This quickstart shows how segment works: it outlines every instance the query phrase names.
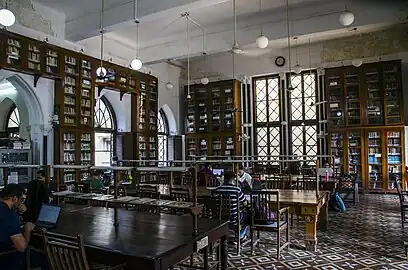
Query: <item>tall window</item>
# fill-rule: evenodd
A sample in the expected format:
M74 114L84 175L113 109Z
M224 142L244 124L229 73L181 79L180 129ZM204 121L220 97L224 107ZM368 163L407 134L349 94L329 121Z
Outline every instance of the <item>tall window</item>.
M290 124L292 148L291 150L293 155L317 155L317 119L315 102L316 102L317 77L315 72L306 71L300 74L291 76L291 84L294 89L288 93L290 101Z
M95 166L109 166L114 152L114 139L115 123L113 115L113 111L108 101L105 97L100 97L102 98L98 99L95 105L94 114L95 140Z
M169 134L168 129L168 124L167 119L162 109L159 111L158 120L158 160L167 160L168 158L168 138ZM168 164L165 162L161 163L159 163L159 166L165 166Z
M11 138L15 137L19 137L19 133L20 121L19 112L16 106L13 104L8 114L7 121L6 131L9 137Z
M261 156L276 155L280 155L280 86L279 84L280 80L278 75L254 78L253 83L255 90L255 109L256 113L255 117L256 123L256 149L256 155L259 155L258 159L264 160L271 159Z

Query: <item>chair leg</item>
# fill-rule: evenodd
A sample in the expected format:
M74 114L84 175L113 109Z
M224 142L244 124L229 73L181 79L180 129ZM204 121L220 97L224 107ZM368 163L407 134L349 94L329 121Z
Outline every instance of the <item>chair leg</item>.
M254 234L252 226L251 225L250 232L251 248L251 254L253 257L254 253Z
M191 254L190 257L190 266L193 266L194 262L194 254Z
M240 231L240 227L238 230L237 239L237 255L240 255L241 245Z
M401 209L401 218L402 228L404 228L405 218L405 216L404 209Z
M280 230L278 230L277 235L277 259L279 262L281 249L280 246L281 246L280 243Z

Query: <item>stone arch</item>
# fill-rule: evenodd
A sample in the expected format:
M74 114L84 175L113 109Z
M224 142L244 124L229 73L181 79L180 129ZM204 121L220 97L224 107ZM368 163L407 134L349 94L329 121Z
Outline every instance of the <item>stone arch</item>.
M161 109L164 113L167 119L167 122L169 130L169 135L172 136L177 135L177 126L176 122L175 117L170 107L166 104L164 104L161 108Z

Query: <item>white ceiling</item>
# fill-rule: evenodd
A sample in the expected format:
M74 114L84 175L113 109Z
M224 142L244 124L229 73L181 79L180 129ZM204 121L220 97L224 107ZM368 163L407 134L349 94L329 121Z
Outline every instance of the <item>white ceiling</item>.
M138 0L140 17L139 38L140 58L145 62L155 62L170 59L186 57L186 20L182 18L174 22L182 12L189 12L192 19L204 27L206 31L206 42L205 49L211 53L225 52L231 48L233 40L232 0L165 0ZM348 30L357 27L359 31L367 32L374 31L400 22L402 10L408 6L408 0L390 0L386 1L372 0L289 0L290 6L290 16L293 23L291 30L291 36L299 36L299 44L307 43L309 38L316 42L356 34ZM255 39L260 35L262 24L264 33L270 40L269 49L260 53L264 53L279 47L285 47L287 34L285 5L287 0L262 0L262 13L259 12L259 0L237 0L237 38L241 48L254 48ZM100 40L98 36L99 30L99 14L102 0L34 0L41 4L65 13L67 38L80 44L86 48L99 48ZM136 27L133 21L133 0L105 0L105 27L107 31L106 38L106 54L115 55L122 59L131 59L135 56ZM189 45L191 55L199 55L203 50L202 33L200 28L190 24L191 30ZM342 26L339 22L339 15L346 7L356 15L355 23L349 29Z

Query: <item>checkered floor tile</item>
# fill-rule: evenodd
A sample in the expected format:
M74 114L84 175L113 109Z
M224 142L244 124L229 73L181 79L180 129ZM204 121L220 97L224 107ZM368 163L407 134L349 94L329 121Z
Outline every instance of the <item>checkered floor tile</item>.
M304 225L302 221L296 222L291 230L291 240L292 248L283 252L280 261L276 259L276 250L274 246L263 243L256 251L254 256L250 255L250 247L243 247L240 257L235 254L235 247L231 246L228 262L230 269L258 270L269 269L281 270L286 269L318 269L322 270L371 269L385 270L398 269L408 269L408 262L405 257L404 253L403 240L407 240L408 228L404 231L401 227L398 196L394 195L369 194L360 196L360 203L356 206L346 205L347 209L345 213L339 213L331 212L329 216L330 220L328 231L318 231L318 249L315 253L295 248L303 245L304 233ZM195 265L202 265L202 259L198 253L195 258ZM187 269L182 267L175 267L175 270L182 270Z

